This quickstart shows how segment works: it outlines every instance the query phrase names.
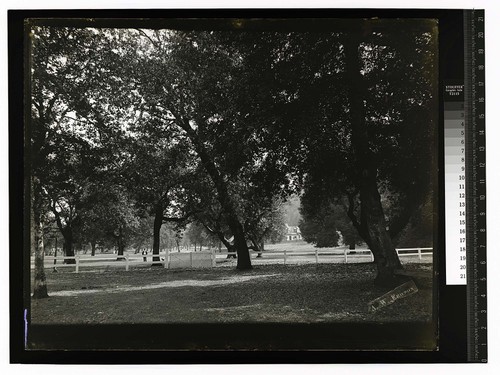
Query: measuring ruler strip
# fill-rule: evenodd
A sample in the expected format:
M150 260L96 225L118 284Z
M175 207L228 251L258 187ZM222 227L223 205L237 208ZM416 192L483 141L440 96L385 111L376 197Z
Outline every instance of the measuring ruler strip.
M466 139L466 176L467 258L467 313L468 335L468 360L472 362L487 362L487 303L486 288L486 210L485 141L485 101L484 10L465 10L464 15L464 52L465 60L464 64Z

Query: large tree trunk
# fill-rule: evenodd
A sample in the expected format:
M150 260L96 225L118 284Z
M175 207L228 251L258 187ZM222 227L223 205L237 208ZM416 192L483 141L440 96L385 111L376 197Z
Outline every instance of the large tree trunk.
M64 255L70 257L74 257L75 253L73 245L73 238L72 231L71 227L66 227L62 233L64 238L63 249ZM73 259L64 259L64 263L67 264L75 264L77 260Z
M237 269L244 270L252 269L249 251L246 240L242 224L240 222L237 217L236 210L222 178L216 182L214 181L217 188L219 202L220 202L225 214L226 221L234 237L234 245L231 247L232 251L236 251L237 255Z
M34 283L33 298L39 299L48 297L46 278L44 266L44 254L43 231L41 201L42 198L38 179L33 176L32 181L33 193L31 212L31 246L33 250L35 258Z
M153 227L153 262L152 266L161 266L159 254L160 254L160 233L163 222L163 207L161 204L157 204L155 211L155 215ZM153 263L157 261L159 263Z
M121 226L120 225L118 232L118 236L116 237L117 241L117 261L121 261L125 260L124 255L125 246L125 242L123 236L123 231Z
M95 241L91 241L91 256L95 256L96 244L96 242Z
M392 243L385 219L378 190L375 176L370 176L370 173L366 171L369 176L365 180L360 192L362 219L365 223L370 241L370 248L374 255L374 260L377 266L378 273L375 282L381 285L394 285L398 283L399 277L394 274L394 270L403 268L400 261L394 246Z
M378 273L375 280L377 284L391 286L398 282L397 277L393 272L397 269L402 267L388 232L377 184L377 167L374 163L374 156L370 147L366 119L364 100L368 93L361 73L362 65L358 50L362 41L362 36L361 32L348 34L345 39L344 45L346 60L346 74L352 131L352 142L355 153L355 163L357 174L355 181L360 193L361 209L361 218L357 228L362 228L360 234L365 240L373 253Z
M236 251L237 255L237 269L241 270L245 270L253 268L252 267L249 252L244 233L243 228L240 222L234 217L227 218L228 225L234 237L234 247Z
M64 239L63 246L63 252L64 256L73 257L75 256L73 245L73 234L71 224L71 222L63 223L61 219L60 214L55 207L54 201L51 205L52 211L56 219L57 226ZM68 264L75 264L77 260L73 259L64 259L63 263Z

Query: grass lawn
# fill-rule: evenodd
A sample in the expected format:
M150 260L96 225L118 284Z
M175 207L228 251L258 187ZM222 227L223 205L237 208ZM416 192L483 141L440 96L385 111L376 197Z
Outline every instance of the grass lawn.
M349 264L326 264L287 265L269 264L256 265L252 271L243 272L224 267L198 270L167 270L161 267L139 268L128 272L118 269L112 269L106 272L83 272L78 274L67 272L53 273L47 269L48 287L50 298L31 302L31 319L33 324L44 324L157 323L216 323L239 322L289 322L293 323L314 322L424 322L432 319L432 265L413 263L405 264L405 269L414 274L419 291L375 312L368 312L367 303L384 294L388 290L374 286L375 266L369 263Z

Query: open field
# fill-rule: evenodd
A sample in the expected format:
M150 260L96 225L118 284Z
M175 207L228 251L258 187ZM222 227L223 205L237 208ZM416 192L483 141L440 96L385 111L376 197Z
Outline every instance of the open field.
M367 303L388 291L374 286L375 266L368 263L352 264L256 265L252 271L242 272L228 267L194 270L169 270L159 267L139 268L129 272L113 269L104 273L87 272L78 274L66 272L47 273L50 299L32 300L31 311L32 323L48 324L151 323L200 323L253 322L393 322L404 321L413 322L430 321L432 312L432 266L428 264L406 264L405 268L414 274L419 291L375 312L368 312Z

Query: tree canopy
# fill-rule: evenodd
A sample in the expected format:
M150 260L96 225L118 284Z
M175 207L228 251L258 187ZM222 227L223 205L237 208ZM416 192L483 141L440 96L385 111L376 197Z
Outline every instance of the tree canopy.
M237 269L251 269L249 248L260 249L264 240L278 240L283 232L285 202L292 196L302 195L303 234L317 243L337 243L337 229L350 244L363 239L375 255L379 283L394 283L394 270L401 267L391 240L411 222L432 196L437 96L436 90L437 58L436 25L431 21L421 23L384 20L353 20L348 28L343 22L330 29L310 31L255 29L250 21L238 29L219 30L66 28L35 26L31 34L31 170L35 226L41 227L43 212L51 210L63 235L71 227L87 233L98 222L99 231L114 234L120 253L133 234L145 225L152 225L153 254L159 254L162 223L192 223L187 231L198 242L205 230L238 253ZM71 237L63 237L71 245Z

